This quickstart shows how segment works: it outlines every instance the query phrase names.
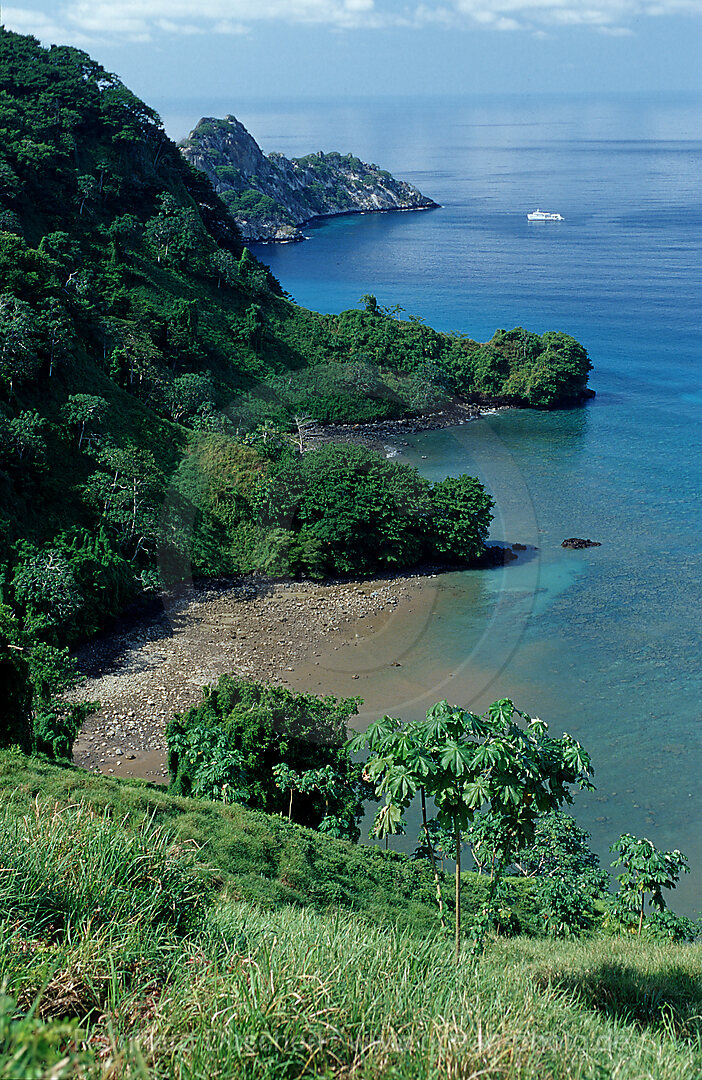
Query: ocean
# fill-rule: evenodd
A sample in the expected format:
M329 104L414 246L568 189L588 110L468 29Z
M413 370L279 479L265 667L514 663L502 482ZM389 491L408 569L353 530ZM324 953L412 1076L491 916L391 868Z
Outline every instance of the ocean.
M439 327L487 340L497 328L562 329L580 339L591 355L596 398L583 408L551 413L508 410L461 427L408 436L399 456L433 479L466 471L481 476L497 500L493 538L530 545L528 556L502 570L457 572L433 580L433 600L398 637L398 660L411 679L368 661L358 692L394 715L417 716L442 696L474 708L508 695L523 709L578 737L593 757L597 790L576 797L575 813L607 866L609 844L626 831L688 854L693 871L679 886L672 906L690 915L702 910L702 715L701 630L702 346L702 98L589 97L566 99L486 98L210 104L211 116L234 111L266 150L297 155L320 149L355 153L414 183L442 206L427 212L346 217L309 226L307 243L255 249L294 298L305 306L331 312L354 306L365 292ZM528 224L526 214L537 207L562 213L563 223ZM564 551L560 541L569 536L592 538L603 546L582 551Z

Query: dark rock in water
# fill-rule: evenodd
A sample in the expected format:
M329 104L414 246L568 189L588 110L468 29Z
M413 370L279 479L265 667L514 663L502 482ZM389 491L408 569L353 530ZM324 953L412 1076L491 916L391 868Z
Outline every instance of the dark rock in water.
M562 542L562 547L569 549L581 549L601 546L601 542L596 542L589 539L575 538L568 538Z
M517 555L510 547L503 547L496 545L490 545L485 548L484 553L475 564L477 567L488 568L502 566L517 559Z
M513 551L527 551L527 545L520 543L512 543L511 547Z

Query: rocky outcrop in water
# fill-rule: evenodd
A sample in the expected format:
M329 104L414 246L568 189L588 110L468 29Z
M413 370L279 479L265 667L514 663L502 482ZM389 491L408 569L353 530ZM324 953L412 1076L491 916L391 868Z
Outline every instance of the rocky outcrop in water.
M351 154L317 152L302 158L290 159L276 153L265 155L251 135L235 117L230 115L223 119L202 118L180 148L185 158L194 166L207 174L217 192L230 209L245 241L286 242L304 239L300 226L316 218L360 212L412 210L435 208L437 204L408 183L396 179L376 165L364 163Z
M561 545L564 548L578 550L588 548L601 546L601 542L596 542L589 539L575 538L568 538L563 541Z

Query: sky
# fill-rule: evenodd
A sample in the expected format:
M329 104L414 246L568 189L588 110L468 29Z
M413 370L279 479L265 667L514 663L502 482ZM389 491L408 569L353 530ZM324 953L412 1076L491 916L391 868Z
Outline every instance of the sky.
M386 95L503 93L542 94L646 92L656 94L702 90L702 0L424 0L24 0L2 6L2 21L8 29L34 34L44 43L69 43L85 49L149 103L161 109L171 101L204 103L225 98L338 98Z

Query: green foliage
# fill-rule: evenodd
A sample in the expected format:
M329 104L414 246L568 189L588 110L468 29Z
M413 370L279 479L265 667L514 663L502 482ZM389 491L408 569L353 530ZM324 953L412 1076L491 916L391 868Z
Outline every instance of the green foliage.
M575 339L561 332L547 332L540 338L540 347L532 350L529 364L513 366L506 388L508 393L514 394L517 398L537 407L551 407L560 400L574 400L585 385L591 367L586 351ZM506 340L511 335L504 335ZM518 332L512 331L511 336ZM526 331L521 334L526 337Z
M294 693L283 687L262 684L231 676L222 676L216 687L204 690L202 704L171 720L166 731L172 789L179 793L237 802L269 812L286 813L300 823L327 831L357 839L359 821L363 814L363 797L366 793L361 767L352 762L346 749L347 721L357 711L358 701ZM293 774L300 797L293 806L285 794L293 789ZM282 764L291 772L275 771ZM300 786L302 775L309 781Z
M173 382L169 387L166 394L168 411L173 420L179 422L192 421L204 406L214 406L214 389L208 376L195 373L186 373L175 378Z
M223 200L232 214L249 222L258 222L262 223L273 218L277 221L293 224L292 218L285 208L268 195L262 193L254 188L247 188L239 193L232 190L226 190L222 192ZM216 170L218 178L225 180L232 180L231 174L237 171L227 167L222 167Z
M57 536L52 544L39 548L26 542L17 545L14 554L14 570L10 583L13 607L24 626L34 637L39 636L51 641L74 641L84 634L93 632L117 614L134 595L133 572L129 564L114 548L102 529L95 536L79 528Z
M105 418L109 408L108 402L102 397L90 394L74 394L69 396L63 412L67 422L75 427L78 437L78 450L82 448L84 440L89 440L99 430Z
M46 1023L34 1015L18 1015L16 1001L0 993L0 1076L5 1080L42 1080L50 1076L54 1080L65 1080L76 1075L76 1068L85 1057L68 1048L73 1046L80 1034L75 1022L61 1021Z
M206 247L205 232L200 216L195 208L179 206L174 196L169 193L162 193L158 200L158 213L145 223L145 236L155 249L158 263L164 260L179 268L193 262L199 266L199 257Z
M32 712L33 743L35 750L56 759L70 759L74 740L88 715L99 708L98 702L80 703L68 701L65 696L79 681L76 663L66 648L61 649L37 640L29 647L29 676L33 691Z
M590 834L580 828L570 815L556 810L537 815L531 840L520 850L513 854L511 862L512 871L536 880L540 922L545 931L554 936L568 936L592 927L598 912L598 905L607 891L607 873L600 867L598 858L588 845ZM466 836L479 872L502 873L511 869L501 862L501 821L488 813L480 813L475 819Z
M36 633L45 631L50 624L43 615L28 630L23 628L9 607L0 604L0 675L5 702L0 721L0 746L18 746L27 752L37 751L55 758L70 758L73 742L87 715L98 707L93 703L76 703L68 701L64 695L78 683L76 664L66 648L60 649L37 638Z
M494 504L482 485L476 478L463 474L458 477L449 477L433 485L431 492L431 520L429 528L429 540L437 558L469 562L476 560L484 552L492 515L491 510Z
M9 420L0 413L0 458L16 474L33 466L35 472L46 457L46 445L45 432L47 425L46 419L35 410L23 410Z
M319 575L334 573L371 573L395 567L410 566L428 557L460 562L470 561L482 553L491 515L492 501L477 480L464 476L432 485L413 468L381 458L378 454L359 446L328 444L301 456L284 460L259 489L255 498L265 525L294 535L298 543L289 547L287 565L281 561L281 570Z
M80 608L82 600L81 592L75 577L71 563L65 552L55 549L44 549L36 553L27 545L23 545L19 562L12 580L15 603L24 614L26 628L36 635L41 635L47 630L70 622Z
M429 483L414 470L388 461L362 447L329 444L281 466L259 496L264 522L296 533L314 542L316 562L303 567L309 573L367 573L393 566L413 565L422 557L422 537L425 519L429 512ZM302 567L290 566L293 573Z
M28 659L21 630L13 613L6 605L0 605L0 684L2 688L3 704L0 714L0 747L18 746L28 753L33 746L31 713L32 695Z
M6 386L11 396L16 386L31 379L38 373L41 362L38 353L39 326L37 318L31 307L26 301L4 294L0 299L0 384Z
M98 468L90 477L84 489L86 499L98 512L100 526L113 537L119 549L133 562L142 551L155 550L160 537L160 514L165 491L165 479L151 451L134 446L123 447L106 447L96 453Z
M637 936L641 936L644 919L646 898L658 914L659 918L653 920L653 929L675 938L674 921L660 917L666 911L666 904L662 889L670 890L675 888L682 873L689 873L687 858L678 850L663 852L657 850L650 840L623 833L609 850L617 856L611 865L623 869L617 876L621 888L613 904L613 914L625 924L637 924ZM680 937L685 937L685 931L681 925L679 931Z
M508 698L494 702L482 717L440 701L427 712L426 720L404 726L386 716L350 742L352 750L369 749L370 757L365 770L387 808L383 826L394 832L417 791L434 800L440 825L455 837L456 882L455 891L455 947L457 960L460 948L460 871L463 834L484 807L490 813L492 828L493 872L486 904L475 921L474 934L479 946L493 918L501 869L513 862L520 848L533 839L538 815L571 801L570 786L590 787L591 764L587 753L569 736L551 739L546 723L517 710Z

